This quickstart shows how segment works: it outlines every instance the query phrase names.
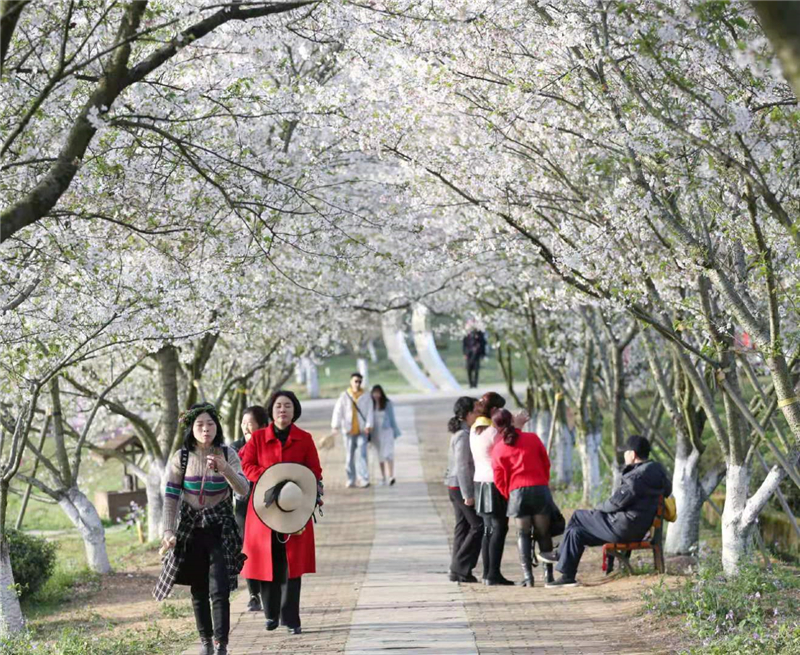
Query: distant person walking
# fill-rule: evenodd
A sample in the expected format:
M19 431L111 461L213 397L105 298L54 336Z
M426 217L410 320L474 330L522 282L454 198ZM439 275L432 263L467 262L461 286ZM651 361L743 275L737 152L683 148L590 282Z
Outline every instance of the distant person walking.
M382 478L382 485L394 485L396 480L394 475L395 441L401 434L397 424L393 404L387 397L381 385L374 385L371 390L371 395L373 403L374 425L371 435L371 442L377 451Z
M470 427L477 417L475 410L477 399L465 396L458 399L454 405L454 415L448 423L448 430L451 434L448 455L448 465L444 482L448 488L455 515L455 526L449 577L451 581L466 582L478 582L472 572L480 556L484 529L483 521L475 510L475 485L474 481L475 467L470 448Z
M258 406L250 406L243 411L241 426L242 437L230 445L238 454L249 440L254 432L267 426L268 422L268 416L265 408ZM242 537L244 536L247 511L251 489L245 496L235 497L235 518ZM250 597L247 607L248 611L258 612L262 610L260 597L261 587L261 582L257 580L247 579L247 584Z
M369 486L369 473L367 455L367 443L374 424L373 420L374 414L372 398L362 390L363 377L360 373L356 372L351 375L349 388L340 395L334 407L331 422L331 429L340 431L343 437L345 447L347 487L354 487L365 488Z
M482 358L486 356L486 339L483 331L473 328L464 338L462 344L462 349L465 359L468 376L468 381L470 388L477 388L479 375L480 362Z

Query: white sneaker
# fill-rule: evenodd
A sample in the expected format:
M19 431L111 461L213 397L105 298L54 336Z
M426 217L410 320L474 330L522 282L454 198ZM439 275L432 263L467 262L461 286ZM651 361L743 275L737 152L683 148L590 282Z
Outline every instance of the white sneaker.
M384 477L381 481L381 486L387 486L387 479L385 478Z
M353 481L349 480L346 483L346 488L351 488L353 487L355 483Z
M370 484L368 480L358 480L355 485L359 488L366 488L370 486Z

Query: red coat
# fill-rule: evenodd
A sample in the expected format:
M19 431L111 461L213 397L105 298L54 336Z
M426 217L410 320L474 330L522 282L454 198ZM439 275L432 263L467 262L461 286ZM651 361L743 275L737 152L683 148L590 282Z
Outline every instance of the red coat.
M518 432L518 437L514 445L506 445L501 437L493 447L491 454L495 485L500 493L507 499L514 489L530 486L548 485L550 474L550 461L546 449L538 436L534 433Z
M266 468L276 463L287 462L304 464L313 471L318 480L323 476L316 447L311 434L292 425L284 446L274 435L272 423L269 427L257 430L239 453L245 476L254 484ZM265 581L273 580L272 561L272 531L256 515L252 504L253 494L248 503L243 552L248 556L241 574L246 578ZM313 520L309 520L303 535L292 535L286 544L289 578L295 578L307 573L315 573L315 548Z

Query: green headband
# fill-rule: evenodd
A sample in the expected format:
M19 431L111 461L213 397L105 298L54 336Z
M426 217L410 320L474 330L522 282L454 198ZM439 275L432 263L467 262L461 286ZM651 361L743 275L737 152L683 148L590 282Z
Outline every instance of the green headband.
M194 422L199 415L203 413L209 413L214 419L218 420L217 410L213 404L209 403L204 404L199 406L182 412L179 416L179 423L185 428L191 428Z

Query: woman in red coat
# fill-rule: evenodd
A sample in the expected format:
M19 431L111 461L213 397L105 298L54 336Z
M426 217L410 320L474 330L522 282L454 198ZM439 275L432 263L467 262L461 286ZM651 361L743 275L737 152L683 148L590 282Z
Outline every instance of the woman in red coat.
M299 634L301 630L299 607L301 580L302 574L315 572L315 549L313 521L309 520L305 528L292 535L285 535L273 532L255 514L252 496L248 505L243 552L248 556L241 574L246 578L261 581L261 597L266 619L266 630L275 630L281 622L291 634ZM279 390L272 395L266 407L272 422L268 427L255 431L250 440L239 452L245 476L254 484L268 467L281 462L299 463L308 467L318 479L321 493L322 472L317 451L312 436L293 424L301 416L301 406L295 394L290 391Z
M549 564L556 561L552 551L551 521L553 501L549 490L550 462L546 449L536 434L518 431L513 424L513 417L507 409L496 409L492 415L492 422L501 438L494 446L491 452L494 481L498 491L508 501L507 516L514 519L517 527L519 555L524 577L522 585L532 587L534 583L532 570L533 552L532 543L535 534L539 544L541 559Z

